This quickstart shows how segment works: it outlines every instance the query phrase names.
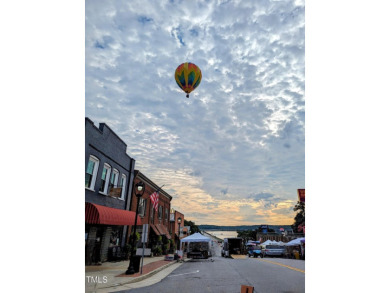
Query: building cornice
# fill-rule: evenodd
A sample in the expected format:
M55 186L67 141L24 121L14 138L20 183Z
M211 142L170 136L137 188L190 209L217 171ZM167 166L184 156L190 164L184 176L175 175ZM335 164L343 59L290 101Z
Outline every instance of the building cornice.
M135 170L136 178L138 178L143 181L143 182L151 187L151 188L156 190L160 188L160 187L147 177L141 172L139 170ZM159 193L163 195L169 199L170 202L172 200L172 196L171 196L166 192L162 189L160 189Z

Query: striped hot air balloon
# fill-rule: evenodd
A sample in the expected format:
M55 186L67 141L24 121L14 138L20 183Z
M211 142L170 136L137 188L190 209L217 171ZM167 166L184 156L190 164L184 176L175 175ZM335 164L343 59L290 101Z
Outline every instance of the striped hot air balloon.
M192 63L187 62L178 66L175 72L175 79L179 87L186 93L187 93L186 97L189 98L189 93L191 93L200 83L202 78L202 74L200 69L199 68L199 67Z

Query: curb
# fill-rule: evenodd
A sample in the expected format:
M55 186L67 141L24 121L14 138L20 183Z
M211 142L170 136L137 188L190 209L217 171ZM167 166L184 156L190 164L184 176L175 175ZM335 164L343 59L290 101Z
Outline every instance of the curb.
M109 288L121 286L126 284L135 283L141 281L150 277L161 271L166 268L176 263L180 263L178 262L172 261L163 266L160 267L146 274L132 279L127 281L122 282L115 284L110 285L106 287L102 287L98 289L107 289Z

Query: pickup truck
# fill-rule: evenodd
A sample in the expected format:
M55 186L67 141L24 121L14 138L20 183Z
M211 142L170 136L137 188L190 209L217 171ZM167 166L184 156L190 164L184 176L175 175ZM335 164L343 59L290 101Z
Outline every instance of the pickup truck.
M260 257L262 258L268 256L284 256L286 251L284 246L276 245L267 245L261 249Z

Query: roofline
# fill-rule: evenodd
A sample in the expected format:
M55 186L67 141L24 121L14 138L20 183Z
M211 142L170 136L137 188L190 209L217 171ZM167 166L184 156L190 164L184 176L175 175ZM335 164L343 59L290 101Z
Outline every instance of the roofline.
M137 177L143 181L143 182L147 184L151 187L157 190L158 189L160 189L160 193L167 197L170 201L172 200L172 196L171 196L165 191L156 184L142 173L142 172L138 170L134 170L135 175L135 179Z
M111 132L112 133L126 146L126 150L127 149L127 145L125 141L120 137L116 133L116 132L111 129L105 122L99 123L99 127L97 127L91 119L87 117L85 117L85 120L91 123L99 132L103 134L103 127L107 127Z

